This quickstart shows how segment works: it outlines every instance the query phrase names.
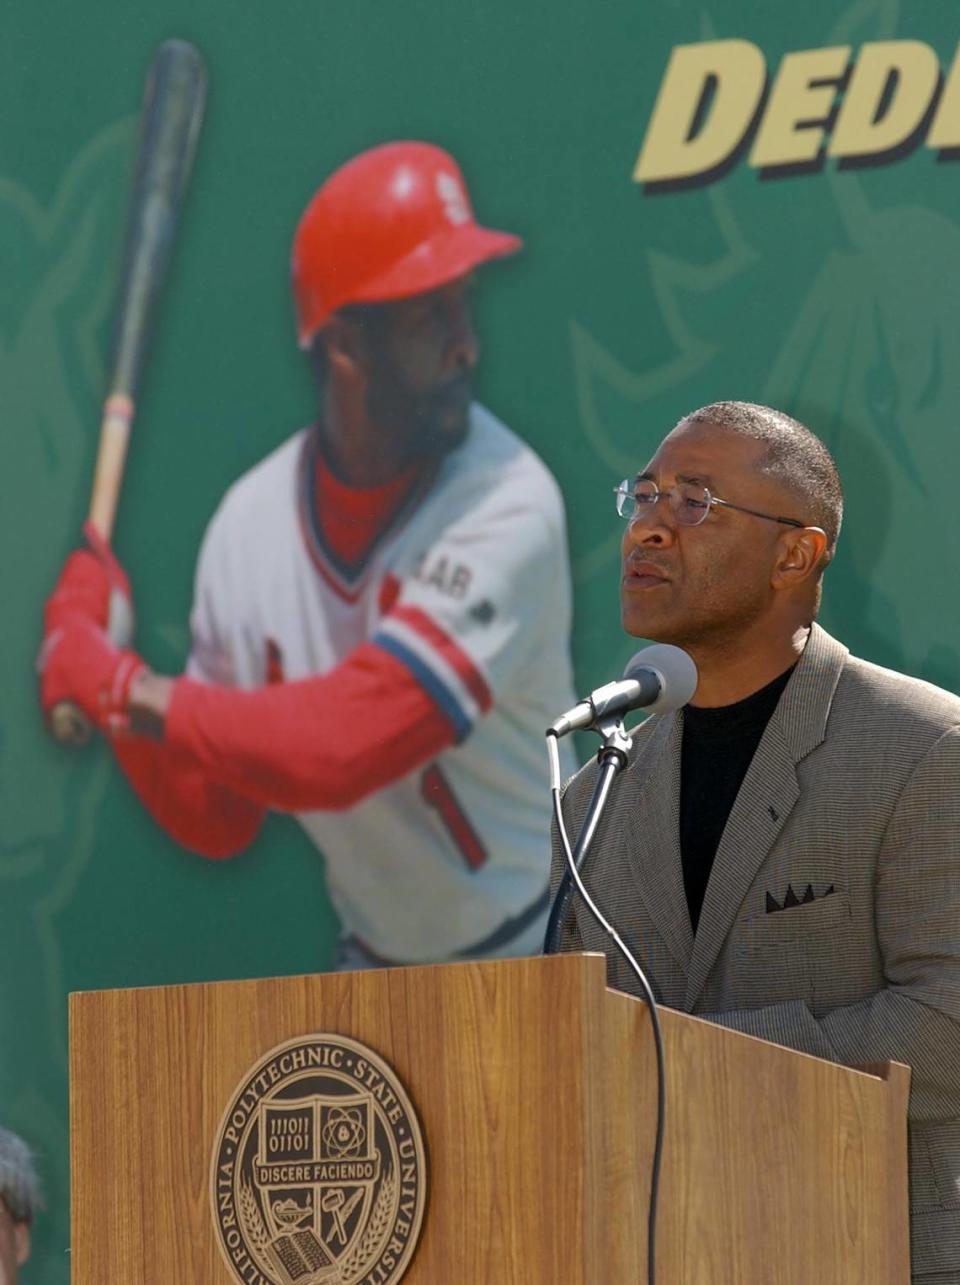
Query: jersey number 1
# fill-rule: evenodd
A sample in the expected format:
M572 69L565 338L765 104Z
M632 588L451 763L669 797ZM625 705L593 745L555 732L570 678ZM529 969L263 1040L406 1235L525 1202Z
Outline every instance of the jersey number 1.
M424 802L436 812L470 869L478 869L486 862L488 855L486 847L469 820L444 773L435 763L425 770L421 776L420 791Z

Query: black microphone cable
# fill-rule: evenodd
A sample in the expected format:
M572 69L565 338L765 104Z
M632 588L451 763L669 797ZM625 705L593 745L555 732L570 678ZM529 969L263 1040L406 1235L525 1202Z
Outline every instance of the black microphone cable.
M641 967L620 936L598 907L585 887L567 835L561 801L561 776L557 732L551 727L545 736L550 769L550 784L554 817L567 865L568 874L591 914L613 943L638 979L650 1015L654 1038L657 1069L657 1116L648 1212L647 1267L647 1285L656 1285L656 1224L666 1108L665 1063L662 1035L655 996Z
M573 848L573 859L578 870L582 870L604 809L614 777L626 764L626 751L614 745L606 744L598 753L598 771L596 784L589 804L582 830ZM560 933L577 890L569 870L565 870L551 905L542 950L543 955L552 955L558 951ZM624 744L629 747L629 740L625 740Z

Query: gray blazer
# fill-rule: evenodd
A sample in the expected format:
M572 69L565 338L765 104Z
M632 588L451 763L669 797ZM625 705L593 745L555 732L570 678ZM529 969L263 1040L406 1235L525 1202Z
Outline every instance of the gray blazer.
M650 718L637 733L629 764L617 781L585 868L585 881L641 963L661 1003L780 1044L847 1065L893 1059L911 1065L910 1152L912 1260L914 1273L960 1272L960 699L933 686L859 660L816 625L760 743L725 826L694 938L682 880L678 819L682 713ZM606 950L610 942L579 905L563 927L562 950ZM591 762L565 788L564 815L573 842L589 801L597 767ZM608 958L610 985L636 993L630 972L618 957ZM562 869L555 836L553 878L555 887Z

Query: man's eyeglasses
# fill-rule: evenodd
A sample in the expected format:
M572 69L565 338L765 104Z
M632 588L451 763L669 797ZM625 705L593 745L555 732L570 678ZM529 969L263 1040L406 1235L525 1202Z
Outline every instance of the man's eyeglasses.
M696 526L704 521L712 507L721 506L764 519L802 529L807 525L789 517L771 515L728 502L715 496L705 487L690 483L681 483L667 490L660 490L652 480L642 479L631 485L628 479L624 479L615 489L617 513L629 523L642 516L652 514L657 503L661 498L666 499L671 513L679 525Z

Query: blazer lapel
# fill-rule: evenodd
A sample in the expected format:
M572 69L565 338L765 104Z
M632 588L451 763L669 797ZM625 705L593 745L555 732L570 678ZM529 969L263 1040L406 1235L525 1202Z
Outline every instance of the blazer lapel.
M732 808L713 863L690 960L685 1006L691 1012L735 920L746 894L783 827L800 794L795 765L824 740L831 702L848 650L814 624L808 643L762 738Z
M742 902L799 796L799 787L793 758L778 729L770 720L734 803L714 859L700 915L688 980L685 1007L691 1012L739 911Z
M664 717L639 756L628 769L626 785L631 805L626 808L623 841L629 868L640 896L651 918L686 977L693 945L693 935L684 888L679 841L680 756L682 740L682 717L672 714Z

